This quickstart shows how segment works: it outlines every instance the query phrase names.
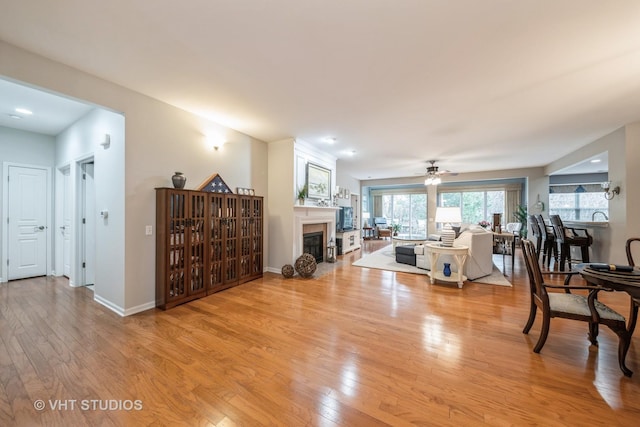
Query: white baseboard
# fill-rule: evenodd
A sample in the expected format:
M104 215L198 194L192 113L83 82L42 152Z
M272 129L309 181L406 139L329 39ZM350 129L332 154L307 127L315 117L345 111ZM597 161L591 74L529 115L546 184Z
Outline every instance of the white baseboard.
M139 305L135 307L129 308L124 311L124 316L128 316L131 315L151 309L155 309L156 305L155 301L154 301Z
M268 267L263 271L279 274L281 273L281 269L279 269L272 267Z
M155 301L150 302L134 307L128 309L124 309L103 298L98 295L94 295L94 301L95 301L103 305L122 317L128 316L144 311L155 308Z
M95 301L108 308L114 312L122 317L126 316L125 315L125 310L120 307L103 298L98 295L94 294L94 301Z

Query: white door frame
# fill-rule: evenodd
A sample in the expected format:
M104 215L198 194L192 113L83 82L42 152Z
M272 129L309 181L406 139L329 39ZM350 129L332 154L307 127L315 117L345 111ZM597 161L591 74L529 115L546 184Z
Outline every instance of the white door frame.
M8 187L9 167L20 167L45 170L47 179L46 192L46 222L45 229L47 244L46 267L47 275L53 275L52 260L52 235L51 231L52 219L52 191L51 168L46 166L19 163L9 162L3 162L2 175L2 208L0 229L2 230L2 255L0 259L0 282L6 282L8 277L8 270L7 266L8 254L8 229L7 220L9 211L8 202Z
M68 179L72 180L71 171L71 164L67 163L56 168L55 190L55 225L53 230L55 250L54 274L57 276L64 276L64 238L62 228L64 225L65 174L68 174ZM69 215L73 217L73 189L72 182L69 181L68 201L71 205ZM72 226L69 230L63 230L69 233L70 245L72 247ZM70 270L69 275L70 285L72 285L72 275ZM69 262L71 265L71 249L70 247Z
M82 216L85 220L82 231L83 247L83 263L85 264L83 270L83 279L82 281L84 285L91 285L95 284L95 268L96 236L96 220L97 214L95 198L95 164L93 159L90 161L82 163L83 174L81 196L83 200L82 207L83 214Z
M73 227L71 256L72 261L71 270L74 276L74 280L69 282L71 286L86 286L86 277L84 273L83 265L85 253L86 231L82 221L84 216L85 200L83 177L83 166L87 163L94 163L94 154L75 159L75 193L73 197L74 203L72 218Z

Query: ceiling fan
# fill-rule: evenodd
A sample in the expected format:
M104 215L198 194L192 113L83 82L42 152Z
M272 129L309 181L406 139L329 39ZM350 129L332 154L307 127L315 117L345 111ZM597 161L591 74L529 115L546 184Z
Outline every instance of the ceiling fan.
M435 165L437 160L428 160L427 162L431 165L427 167L425 175L425 185L439 185L442 181L441 176L449 174L454 175L449 171L439 171L439 167Z

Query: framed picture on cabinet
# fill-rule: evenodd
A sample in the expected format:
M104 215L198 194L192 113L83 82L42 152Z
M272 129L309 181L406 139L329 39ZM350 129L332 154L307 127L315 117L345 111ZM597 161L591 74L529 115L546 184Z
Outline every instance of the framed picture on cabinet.
M331 196L330 192L331 184L331 170L312 163L307 163L306 179L308 194L307 198L316 199L329 199Z

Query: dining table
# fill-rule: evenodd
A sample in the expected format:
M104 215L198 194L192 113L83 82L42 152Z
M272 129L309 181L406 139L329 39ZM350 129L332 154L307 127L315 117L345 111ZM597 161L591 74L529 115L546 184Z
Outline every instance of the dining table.
M573 271L579 273L589 284L616 291L626 292L631 298L629 317L627 319L626 332L625 337L620 339L618 353L620 367L625 376L630 377L633 372L627 368L625 361L637 320L638 312L640 305L640 269L637 267L624 266L626 270L630 269L630 271L622 271L614 265L606 266L599 264L582 263L576 265Z

